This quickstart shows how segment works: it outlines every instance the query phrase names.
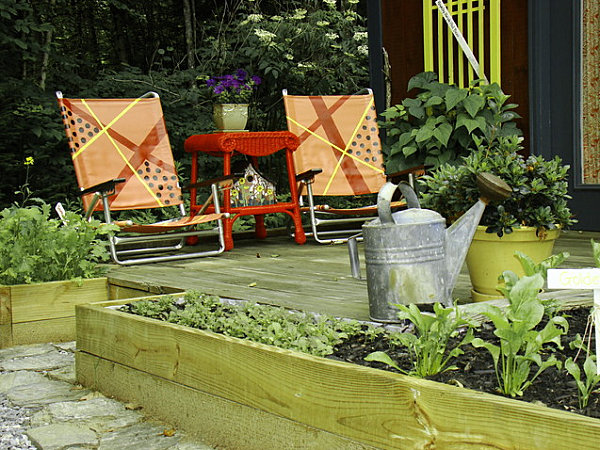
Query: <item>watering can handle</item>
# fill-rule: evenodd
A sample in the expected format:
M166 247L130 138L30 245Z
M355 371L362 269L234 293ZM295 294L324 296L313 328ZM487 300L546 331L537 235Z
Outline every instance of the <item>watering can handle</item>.
M416 194L413 189L409 184L402 182L397 185L388 181L380 190L378 195L377 202L378 215L382 224L395 224L394 220L392 216L391 207L391 201L394 193L398 188L406 200L408 207L413 208L420 209L420 204Z

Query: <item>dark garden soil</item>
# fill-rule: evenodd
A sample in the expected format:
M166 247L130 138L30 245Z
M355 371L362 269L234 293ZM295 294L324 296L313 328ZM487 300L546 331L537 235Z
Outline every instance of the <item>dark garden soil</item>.
M578 407L578 391L573 379L564 369L560 370L552 367L545 370L524 393L522 400L554 408L578 413L593 417L600 418L600 392L594 392L590 398L588 407L581 411ZM433 376L431 380L500 395L497 388L497 381L491 356L487 350L467 345L463 347L464 353L454 363L459 369ZM411 370L410 356L401 349L391 348L386 338L378 339L374 342L365 342L364 335L339 344L330 358L385 370L397 371L381 363L364 361L365 356L375 351L385 351L402 369ZM568 345L577 333L584 336L589 315L589 308L578 308L566 312L569 328L568 334L563 337L564 348L561 350L557 348L553 349L557 358L564 362L569 356L575 357L577 350L571 350ZM483 339L492 342L497 342L490 324L483 324L481 329L475 334ZM577 360L581 368L585 355L580 355ZM595 349L593 335L589 348Z

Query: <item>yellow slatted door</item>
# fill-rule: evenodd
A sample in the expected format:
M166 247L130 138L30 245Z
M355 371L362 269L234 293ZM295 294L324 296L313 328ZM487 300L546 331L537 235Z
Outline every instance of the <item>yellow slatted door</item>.
M501 40L500 19L500 0L445 0L443 3L460 33L472 51L475 58L478 62L481 76L476 73L443 16L443 12L437 5L435 0L423 0L424 66L426 71L433 71L437 73L440 81L467 87L472 80L485 77L491 82L501 83L501 61L500 44Z

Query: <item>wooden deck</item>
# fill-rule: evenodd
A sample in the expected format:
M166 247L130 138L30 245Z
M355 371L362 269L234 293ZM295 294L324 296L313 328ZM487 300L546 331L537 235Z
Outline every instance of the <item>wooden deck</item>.
M365 280L351 278L347 245L322 245L309 241L306 245L300 246L287 236L271 236L264 240L236 238L234 250L215 257L127 267L112 266L108 275L112 282L126 287L143 288L153 293L170 292L193 289L227 298L240 299L278 305L337 316L368 320L368 298ZM578 268L594 266L591 249L590 239L600 240L600 233L568 231L562 233L553 252L568 251L571 255L563 267ZM470 303L470 280L464 266L452 295L461 303ZM592 296L591 291L573 291L573 297ZM363 245L359 244L362 273L365 277ZM569 297L568 292L561 295Z

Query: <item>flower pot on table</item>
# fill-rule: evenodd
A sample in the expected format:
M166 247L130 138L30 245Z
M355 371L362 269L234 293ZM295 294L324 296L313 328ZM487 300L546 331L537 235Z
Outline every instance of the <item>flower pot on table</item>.
M248 119L248 112L249 104L215 104L213 107L213 120L218 131L229 132L234 132L245 131Z

